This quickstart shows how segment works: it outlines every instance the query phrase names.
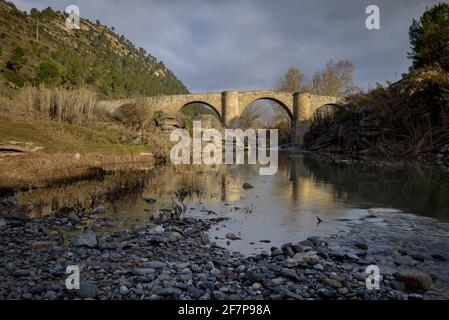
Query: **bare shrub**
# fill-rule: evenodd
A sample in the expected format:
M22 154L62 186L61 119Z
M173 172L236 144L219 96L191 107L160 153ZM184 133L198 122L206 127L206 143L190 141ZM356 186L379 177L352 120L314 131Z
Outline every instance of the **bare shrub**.
M359 94L349 97L345 103L339 106L331 116L323 118L315 118L305 138L305 146L310 149L327 149L331 151L338 150L344 152L366 152L379 155L415 158L420 156L429 157L437 153L444 147L449 145L449 74L437 68L428 68L411 73L399 82L385 88L380 86L365 94Z

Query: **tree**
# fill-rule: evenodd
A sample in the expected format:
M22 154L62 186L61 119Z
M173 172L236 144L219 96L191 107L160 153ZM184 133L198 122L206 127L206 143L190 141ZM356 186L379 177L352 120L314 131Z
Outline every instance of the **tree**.
M26 61L24 49L19 46L15 47L12 54L6 63L6 67L11 70L15 72L17 72L22 68Z
M449 4L444 3L440 3L425 12L418 21L414 19L410 27L409 32L411 50L408 55L413 61L411 69L416 69L433 65L438 65L445 70L449 72Z
M310 91L315 94L319 95L338 96L346 96L354 93L358 91L358 89L353 82L353 64L348 60L342 60L335 62L333 60L329 60L326 64L325 68L323 71L315 73L311 81L308 85Z
M58 83L61 75L58 67L54 62L50 61L44 61L39 64L37 72L37 75L40 80L48 85L53 85Z
M302 90L302 82L304 81L305 77L303 73L298 69L293 67L290 67L287 71L278 81L277 90L282 91L290 92L293 93L298 92Z

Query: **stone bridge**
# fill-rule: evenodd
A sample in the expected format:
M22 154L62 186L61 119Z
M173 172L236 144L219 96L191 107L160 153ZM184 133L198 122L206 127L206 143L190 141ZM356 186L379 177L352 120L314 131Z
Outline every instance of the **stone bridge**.
M238 118L246 107L253 102L262 99L274 101L283 107L289 115L292 126L292 144L301 144L305 133L309 126L310 120L315 111L321 106L338 102L339 98L328 96L319 96L304 92L300 92L293 94L286 92L263 90L258 91L248 91L242 92L234 91L230 91L211 93L197 93L149 97L109 101L99 101L98 105L107 109L111 112L122 105L128 103L134 102L138 99L144 103L154 112L160 111L168 113L175 113L180 111L184 107L194 103L201 103L209 106L216 112L222 123L226 128L230 125L232 120Z

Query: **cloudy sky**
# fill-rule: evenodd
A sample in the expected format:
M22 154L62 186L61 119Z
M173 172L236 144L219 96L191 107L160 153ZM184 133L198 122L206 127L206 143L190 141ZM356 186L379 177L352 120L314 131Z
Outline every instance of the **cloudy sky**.
M191 92L235 90L269 89L274 87L278 78L291 66L299 67L309 78L330 59L348 59L354 63L355 69L354 77L356 84L365 89L379 82L398 79L408 68L410 64L406 54L409 49L408 28L413 18L418 18L427 7L442 1L434 0L224 0L82 0L76 1L12 0L20 10L29 10L34 7L42 9L48 6L63 11L67 5L74 4L79 6L82 17L94 20L98 19L104 24L115 27L116 33L123 34L137 46L141 46L166 64L188 87ZM380 8L380 30L367 30L365 26L365 8L373 3Z

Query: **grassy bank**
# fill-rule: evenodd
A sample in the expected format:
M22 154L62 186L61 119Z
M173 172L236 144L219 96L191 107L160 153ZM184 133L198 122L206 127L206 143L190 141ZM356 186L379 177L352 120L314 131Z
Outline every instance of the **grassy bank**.
M148 167L165 162L167 158L169 145L164 137L158 134L158 130L147 116L143 119L150 124L141 126L122 121L95 106L94 94L85 89L40 88L25 88L15 97L1 97L0 102L0 190L13 190L43 187L98 177L99 174L110 171Z

